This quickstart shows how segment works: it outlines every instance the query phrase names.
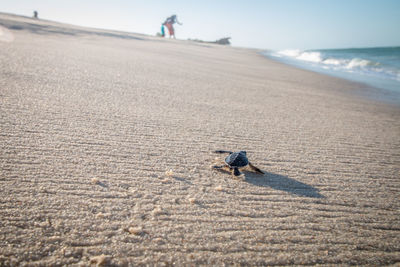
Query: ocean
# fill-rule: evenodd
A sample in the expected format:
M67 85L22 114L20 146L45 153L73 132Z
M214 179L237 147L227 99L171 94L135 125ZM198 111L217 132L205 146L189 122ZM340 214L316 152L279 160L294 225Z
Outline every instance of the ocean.
M294 50L266 51L262 53L268 57L294 66L338 77L364 83L373 87L383 89L390 95L400 95L400 47L377 47L373 48L360 48L338 49L304 50ZM396 102L400 99L396 97Z

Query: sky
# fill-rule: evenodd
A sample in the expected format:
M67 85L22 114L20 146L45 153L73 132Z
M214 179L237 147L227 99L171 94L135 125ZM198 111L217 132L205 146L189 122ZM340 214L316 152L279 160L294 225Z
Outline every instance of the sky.
M214 41L221 38L231 37L232 46L278 50L287 49L313 49L390 46L400 46L400 0L201 0L144 0L140 1L136 0L0 0L0 12L10 13L28 16L32 16L34 10L38 10L39 18L84 26L125 31L153 35L160 31L161 24L168 17L175 14L183 25L175 25L176 39L200 39L206 41Z

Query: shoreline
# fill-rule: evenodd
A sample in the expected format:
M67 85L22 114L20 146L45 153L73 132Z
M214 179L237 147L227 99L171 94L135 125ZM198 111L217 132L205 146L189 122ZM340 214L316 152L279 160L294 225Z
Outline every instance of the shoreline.
M364 82L349 79L335 75L305 68L297 66L267 57L269 59L283 64L287 66L306 71L309 71L321 75L342 80L351 84L352 84L351 88L352 87L356 92L348 92L349 95L371 101L391 106L395 108L400 108L400 93L393 91L389 89L380 88Z
M176 40L167 40L144 35L97 30L0 14L0 25L8 29L14 38L12 42L0 42L0 62L2 66L0 78L0 194L2 201L0 205L0 265L200 265L388 265L400 262L400 233L399 157L400 108L358 97L359 84L286 65L266 58L254 50ZM220 150L246 151L250 161L266 174L264 176L247 170L239 180L228 173L212 170L210 166L224 159L211 151Z
M330 89L339 92L337 93L343 94L356 99L359 101L373 102L373 103L381 105L386 105L393 108L398 109L400 108L400 94L387 89L379 88L369 84L354 80L349 79L335 75L330 74L310 69L305 68L281 61L265 55L262 50L260 50L255 52L265 59L270 60L278 64L281 64L289 68L293 68L300 71L309 72L326 78L343 82L345 85Z
M304 61L293 58L278 57L271 54L272 50L264 50L259 53L269 59L297 68L321 74L346 80L347 81L358 84L362 87L364 87L364 90L360 90L360 96L374 99L378 101L383 102L394 105L400 106L400 91L393 89L397 87L396 86L393 81L389 80L389 83L381 78L379 80L380 86L373 78L369 76L364 76L362 80L362 75L358 73L351 75L351 72L346 72L343 70L339 70L325 69L321 66L314 65L316 63ZM320 49L322 50L314 50L317 51L329 51L344 50L342 49L330 49L326 50ZM386 88L382 83L386 82ZM348 49L353 51L354 49ZM376 47L371 49L377 49ZM335 60L334 58L329 60Z

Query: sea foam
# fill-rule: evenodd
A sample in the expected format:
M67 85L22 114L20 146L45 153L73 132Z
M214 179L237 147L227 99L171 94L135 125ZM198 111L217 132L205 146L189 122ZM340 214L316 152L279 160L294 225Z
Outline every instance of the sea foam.
M326 57L325 58L321 52L313 51L289 50L283 50L275 53L275 56L280 57L289 57L294 59L308 62L321 63L321 64L339 66L346 69L357 68L369 66L376 66L380 65L379 63L359 58L345 59Z

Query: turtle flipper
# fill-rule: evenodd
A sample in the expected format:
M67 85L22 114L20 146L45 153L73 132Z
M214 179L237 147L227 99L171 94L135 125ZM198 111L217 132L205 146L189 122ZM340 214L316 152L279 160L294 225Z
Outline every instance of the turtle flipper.
M230 173L232 172L231 168L230 168L226 165L214 165L212 166L211 167L211 168L219 171Z
M241 173L237 167L236 166L233 170L233 175L236 176L240 176L241 174Z
M260 174L264 174L265 173L258 168L253 165L249 162L249 165L250 169Z
M213 165L212 168L217 169L221 169L227 166L223 165Z
M214 151L215 153L226 154L231 154L234 152L230 151L221 150L218 150Z

